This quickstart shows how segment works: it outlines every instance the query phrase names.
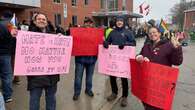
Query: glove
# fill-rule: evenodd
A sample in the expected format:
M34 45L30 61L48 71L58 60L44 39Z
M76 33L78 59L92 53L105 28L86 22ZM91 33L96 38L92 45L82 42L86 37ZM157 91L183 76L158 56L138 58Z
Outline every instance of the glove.
M103 47L107 49L109 48L109 43L106 41L103 42Z
M119 45L119 49L121 49L121 51L124 47L124 45Z

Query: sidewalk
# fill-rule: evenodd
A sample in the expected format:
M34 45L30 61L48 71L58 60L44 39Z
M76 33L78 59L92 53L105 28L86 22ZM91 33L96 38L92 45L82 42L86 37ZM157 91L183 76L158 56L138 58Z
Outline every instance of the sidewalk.
M194 110L195 106L195 82L194 84L195 76L195 67L192 65L195 65L194 59L195 57L195 42L190 42L188 46L183 47L183 56L184 58L183 63L180 67L179 65L180 71L176 88L176 94L175 94L172 106L172 110ZM116 103L113 107L112 110L144 110L142 105L140 101L136 98L130 94L128 98L129 103L127 107L125 108L120 107L120 103ZM139 43L143 41L140 38L137 44L139 45L135 46L139 49L142 43ZM137 50L137 54L139 51L140 50Z

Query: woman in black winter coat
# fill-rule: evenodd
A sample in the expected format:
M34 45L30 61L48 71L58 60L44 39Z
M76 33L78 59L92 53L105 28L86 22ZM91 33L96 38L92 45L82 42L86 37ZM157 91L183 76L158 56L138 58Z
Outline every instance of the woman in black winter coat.
M28 84L27 88L30 92L30 110L39 110L40 106L40 98L42 94L42 91L45 90L46 110L56 110L56 96L57 87L57 83L59 80L59 75L42 75L40 76L28 76ZM34 25L30 26L29 32L30 31L44 33L51 33L47 27L47 19L46 15L39 13L41 14L37 14L35 17Z

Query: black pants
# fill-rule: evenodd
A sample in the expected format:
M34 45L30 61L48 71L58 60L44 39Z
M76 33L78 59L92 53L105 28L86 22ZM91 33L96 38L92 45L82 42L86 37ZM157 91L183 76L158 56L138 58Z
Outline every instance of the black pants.
M128 95L128 82L127 78L121 78L122 86L122 97L127 97ZM117 85L116 78L115 76L110 76L110 80L112 91L112 93L118 94L118 89Z
M144 106L145 110L164 110L150 105L143 102L142 102Z

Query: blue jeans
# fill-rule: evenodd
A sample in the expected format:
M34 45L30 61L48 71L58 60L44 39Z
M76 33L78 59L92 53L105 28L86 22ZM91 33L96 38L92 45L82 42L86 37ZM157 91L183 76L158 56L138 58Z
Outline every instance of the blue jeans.
M5 110L5 105L3 97L0 91L0 110Z
M74 95L75 95L79 96L81 91L82 85L82 81L84 69L86 69L86 87L85 91L88 92L92 91L92 82L95 65L95 61L94 63L88 63L90 64L86 63L80 63L76 62L75 70L75 74L74 87Z
M2 93L5 101L6 100L8 99L11 98L12 94L12 78L13 74L12 73L11 60L11 56L7 55L3 55L5 56L0 56L0 77L2 81Z
M46 106L46 110L56 110L56 95L55 97L57 89L57 85L54 85L54 86L42 88L34 88L31 90L30 91L30 110L39 110L40 108L40 98L42 94L43 89L45 90L45 94Z

